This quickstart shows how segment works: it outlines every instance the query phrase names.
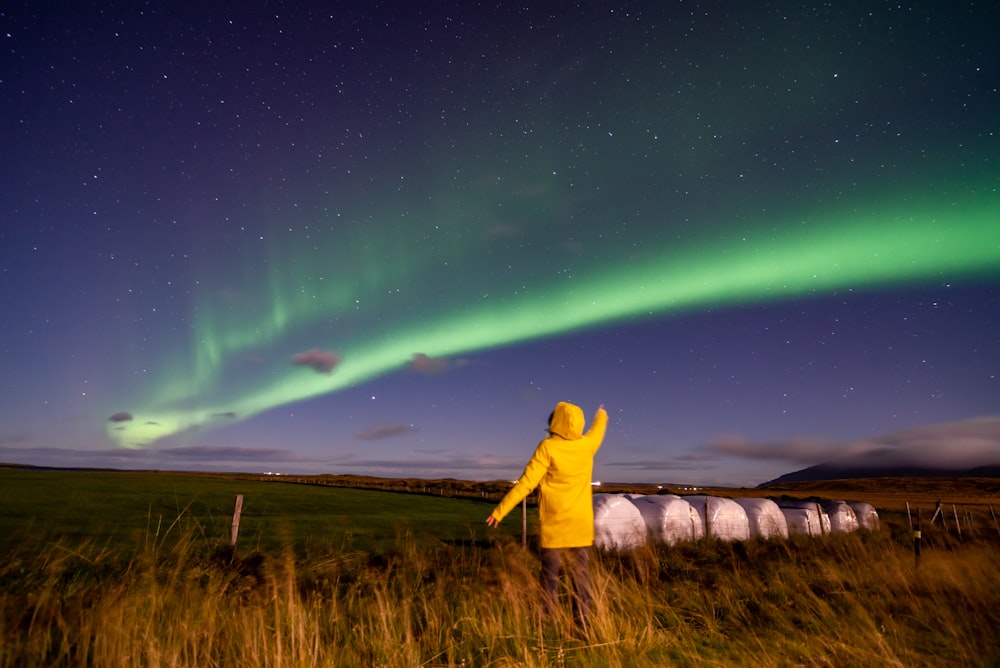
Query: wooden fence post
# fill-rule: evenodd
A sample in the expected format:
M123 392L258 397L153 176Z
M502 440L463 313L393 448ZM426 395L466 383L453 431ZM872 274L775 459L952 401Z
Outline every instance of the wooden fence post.
M913 532L913 543L915 562L915 567L919 567L921 550L921 540L920 515L919 508L917 511L917 516L915 528Z
M942 502L938 499L934 513L931 518L930 523L933 524L939 514L942 516L942 522L944 525L944 517L942 511Z
M955 520L956 528L958 537L961 538L961 527L959 521L959 517L957 513L957 508L956 504L953 504L953 513Z
M522 548L527 549L527 496L522 501Z
M235 547L237 540L240 519L243 502L243 495L237 495L236 499L231 531L231 536L230 543L231 547Z

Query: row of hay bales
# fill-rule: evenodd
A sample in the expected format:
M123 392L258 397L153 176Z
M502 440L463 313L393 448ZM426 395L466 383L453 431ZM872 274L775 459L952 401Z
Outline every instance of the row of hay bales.
M595 526L595 545L604 548L628 549L642 545L649 541L671 544L699 539L706 536L732 541L747 540L753 538L786 538L791 534L817 535L863 529L874 530L880 526L877 511L869 503L849 501L748 498L733 499L701 495L694 496L622 494L594 494L593 499Z

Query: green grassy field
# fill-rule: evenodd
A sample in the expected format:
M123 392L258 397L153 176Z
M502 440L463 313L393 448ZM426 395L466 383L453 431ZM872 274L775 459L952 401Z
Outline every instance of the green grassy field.
M298 554L313 547L345 546L368 552L382 552L394 546L400 533L410 533L425 539L452 543L486 540L485 518L494 503L437 496L257 481L183 474L0 469L0 548L5 549L12 543L53 541L100 540L111 546L127 548L193 533L209 543L229 544L236 495L244 495L238 539L239 550L278 551L292 546ZM499 527L501 534L521 536L520 518L512 518ZM532 531L538 522L533 508L528 515Z
M1000 537L985 521L960 535L938 524L926 526L919 563L903 516L891 513L883 531L735 543L706 540L672 546L654 545L624 553L597 552L594 559L595 603L593 625L585 635L573 631L567 600L556 619L543 616L537 583L538 561L535 550L521 548L518 518L506 519L502 531L487 534L482 522L493 502L435 496L170 474L0 470L0 666L643 666L1000 666ZM227 549L235 494L246 498L237 551Z

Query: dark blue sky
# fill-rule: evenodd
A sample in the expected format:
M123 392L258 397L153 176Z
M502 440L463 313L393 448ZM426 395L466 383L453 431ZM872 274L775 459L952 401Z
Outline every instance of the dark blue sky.
M181 7L173 3L8 3L0 12L0 301L0 461L37 464L499 478L517 477L557 400L609 407L612 424L594 474L608 480L754 484L843 453L887 446L919 458L974 463L997 460L1000 393L1000 85L996 3L844 3L818 7L773 3L249 3Z

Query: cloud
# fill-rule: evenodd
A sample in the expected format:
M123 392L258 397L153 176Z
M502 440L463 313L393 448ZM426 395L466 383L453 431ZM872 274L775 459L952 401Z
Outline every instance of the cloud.
M753 442L738 436L729 436L707 444L706 450L715 454L754 460L785 461L802 465L851 462L859 464L890 465L895 463L945 469L956 469L995 464L1000 464L1000 416L988 416L959 421L918 427L864 440L842 443L805 438L773 442Z
M481 479L497 479L506 480L516 478L523 470L525 462L521 457L500 457L491 454L477 453L465 453L453 450L434 449L432 450L414 450L412 457L363 458L353 454L343 454L329 461L330 465L341 471L349 471L371 475L381 475L393 477L417 477L426 478L453 477L461 479L468 479L472 476Z
M204 471L261 471L266 467L296 468L305 473L316 473L323 463L286 449L202 445L157 449L124 449L118 448L94 450L42 447L5 447L0 444L0 461L28 465L64 468L102 468L150 470L154 469Z
M919 427L849 444L846 455L837 459L870 457L886 461L896 460L909 464L936 468L955 469L1000 464L1000 416L987 416L978 418Z
M843 452L843 444L807 437L768 442L752 442L740 435L726 435L707 444L705 449L710 453L749 459L774 461L775 460L793 462L799 464L811 465L823 461L838 452Z
M463 367L469 363L467 359L453 359L445 357L431 357L423 353L415 353L407 365L409 370L426 375L434 375L455 368Z
M443 357L430 357L423 353L415 353L408 365L409 369L418 373L429 375L433 375L441 372L447 369L450 365L450 359Z
M122 411L114 414L107 419L112 422L122 422L131 421L134 417L128 412Z
M409 433L415 430L414 426L395 423L388 423L371 427L359 433L358 438L362 440L380 440L397 436Z
M257 462L266 460L271 461L275 460L284 461L297 459L290 451L280 449L254 448L235 446L185 446L158 450L156 454L162 457L172 460L201 461L242 461Z
M679 471L685 471L701 470L701 464L695 461L687 461L682 457L677 458L660 460L644 460L616 461L604 463L603 466L610 469L620 469L628 471L655 472L662 472L666 474Z
M312 368L319 373L330 373L340 361L340 356L336 352L330 351L324 351L316 348L312 348L304 352L293 355L291 359L291 363L296 366L306 366Z
M93 450L25 446L19 447L0 447L0 462L40 466L92 468L111 468L123 470L224 471L262 472L275 469L288 474L314 475L324 473L351 473L392 477L515 479L523 469L525 461L520 457L500 457L491 453L468 453L456 450L432 448L412 450L406 454L394 455L386 453L384 458L373 457L371 448L357 448L332 455L328 452L320 456L286 449L232 445L199 445L142 449L124 449L118 448Z
M237 413L233 411L214 413L211 417L227 418L234 419L237 417Z

